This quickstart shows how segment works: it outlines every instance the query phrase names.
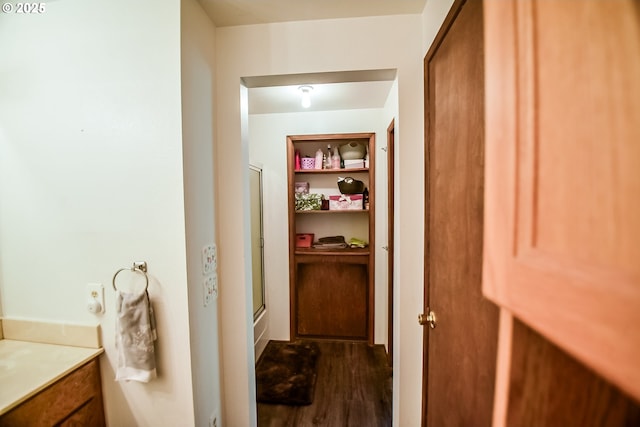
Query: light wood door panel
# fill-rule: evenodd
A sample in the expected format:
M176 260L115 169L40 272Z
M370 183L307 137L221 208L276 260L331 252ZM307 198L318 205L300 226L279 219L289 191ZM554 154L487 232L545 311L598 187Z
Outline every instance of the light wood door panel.
M640 400L640 327L640 217L640 6L635 1L537 1L509 2L490 0L485 3L487 132L484 293L551 341L636 398Z

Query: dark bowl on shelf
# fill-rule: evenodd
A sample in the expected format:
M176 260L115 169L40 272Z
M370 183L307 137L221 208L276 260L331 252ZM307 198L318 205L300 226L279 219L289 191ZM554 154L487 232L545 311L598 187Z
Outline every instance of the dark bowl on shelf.
M347 177L342 180L338 181L338 185L339 189L342 194L360 194L364 192L365 187L363 182L355 179L351 177Z

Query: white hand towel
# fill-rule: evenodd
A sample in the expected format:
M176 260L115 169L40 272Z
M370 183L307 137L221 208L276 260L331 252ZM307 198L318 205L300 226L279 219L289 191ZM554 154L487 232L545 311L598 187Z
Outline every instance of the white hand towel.
M157 377L155 359L154 342L157 337L155 327L155 320L152 308L146 291L136 294L118 292L116 298L116 310L117 314L116 329L116 345L118 353L118 362L115 381L127 381L132 380L146 383Z

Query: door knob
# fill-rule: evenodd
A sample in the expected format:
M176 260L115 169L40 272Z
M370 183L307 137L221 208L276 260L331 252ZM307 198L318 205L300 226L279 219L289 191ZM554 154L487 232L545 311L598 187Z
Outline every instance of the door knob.
M418 323L423 326L427 324L429 325L431 329L434 329L437 325L435 313L433 311L429 311L427 315L423 314L423 313L418 315Z

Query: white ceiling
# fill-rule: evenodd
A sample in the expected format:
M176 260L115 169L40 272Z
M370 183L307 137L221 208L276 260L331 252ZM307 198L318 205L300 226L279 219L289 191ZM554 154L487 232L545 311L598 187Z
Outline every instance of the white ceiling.
M249 114L256 114L353 109L380 108L384 106L395 77L395 70L377 70L373 71L282 76L269 76L245 78L245 83L249 89ZM216 27L308 20L331 19L422 13L427 0L198 0ZM311 95L311 107L305 110L300 106L299 85L312 85L314 89Z
M198 0L217 28L218 27L292 21L323 19L332 19L405 14L421 14L427 0Z
M393 82L389 81L374 82L337 83L316 85L312 85L314 89L311 94L311 105L308 109L301 106L301 96L298 89L300 85L262 87L249 89L249 114L283 113L359 109L380 108L384 106Z
M368 70L362 71L284 75L249 77L244 77L244 83L248 88L249 114L258 114L302 112L378 108L382 108L385 104L394 81L396 74L395 70ZM298 88L302 85L308 85L312 87L311 96L311 105L308 109L301 106L301 94Z

